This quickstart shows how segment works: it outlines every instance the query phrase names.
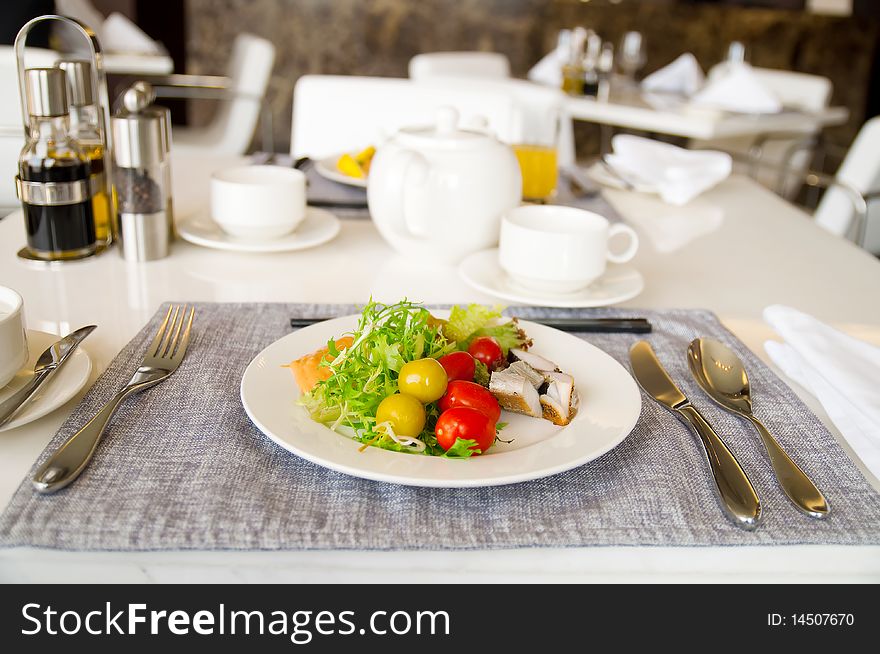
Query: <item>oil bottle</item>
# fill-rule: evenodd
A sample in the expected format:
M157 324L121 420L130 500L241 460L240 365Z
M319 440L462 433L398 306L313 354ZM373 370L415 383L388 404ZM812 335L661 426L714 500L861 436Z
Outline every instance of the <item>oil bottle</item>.
M76 259L94 254L97 248L89 160L69 132L70 124L66 75L60 68L34 68L25 71L26 104L29 120L27 141L19 157L16 185L25 218L28 250L36 258L49 261Z
M115 204L109 190L105 171L108 164L105 157L103 130L100 124L100 114L93 95L93 85L90 61L81 60L64 60L55 65L66 73L68 84L67 88L70 108L70 134L77 142L89 161L90 177L93 188L92 200L96 237L99 247L108 247L115 237Z

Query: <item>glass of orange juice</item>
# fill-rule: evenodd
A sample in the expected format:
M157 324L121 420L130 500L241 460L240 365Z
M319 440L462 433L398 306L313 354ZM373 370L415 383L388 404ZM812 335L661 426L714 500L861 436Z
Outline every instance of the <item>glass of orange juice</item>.
M543 120L532 125L524 125L522 142L516 143L512 146L518 160L522 176L522 200L536 202L545 202L551 199L556 192L558 176L557 143L559 120L558 116L548 116Z

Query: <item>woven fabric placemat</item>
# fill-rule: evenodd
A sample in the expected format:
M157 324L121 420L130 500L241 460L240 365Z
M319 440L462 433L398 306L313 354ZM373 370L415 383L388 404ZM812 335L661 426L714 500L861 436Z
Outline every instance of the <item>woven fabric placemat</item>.
M405 487L346 476L298 458L270 441L247 419L238 394L244 367L266 346L290 332L289 318L355 313L352 306L280 304L197 304L194 337L181 367L169 380L124 402L89 467L73 485L51 496L35 494L27 477L0 518L0 544L76 550L299 549L439 549L635 545L672 546L822 544L880 544L880 495L869 485L823 425L771 371L707 311L639 311L627 309L569 310L516 307L516 315L536 319L552 316L645 316L655 325L648 338L671 375L724 436L749 473L764 503L764 523L754 532L741 531L724 518L714 496L709 472L695 437L670 413L645 396L638 425L622 444L589 464L541 480L494 488L446 489ZM729 344L749 368L756 413L829 498L833 513L822 522L798 514L779 490L757 435L747 423L715 407L691 380L684 354L689 341L696 336L712 336ZM161 309L110 365L55 436L35 466L97 411L132 374L166 309ZM607 352L629 369L627 350L639 336L623 334L579 335Z

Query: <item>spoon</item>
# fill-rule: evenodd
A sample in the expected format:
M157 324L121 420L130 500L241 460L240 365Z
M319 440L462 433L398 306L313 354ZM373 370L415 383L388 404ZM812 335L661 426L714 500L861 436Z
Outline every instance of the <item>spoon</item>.
M760 435L781 488L800 511L813 518L823 518L829 513L830 508L824 496L804 472L787 454L762 423L753 415L749 381L744 367L737 355L721 342L706 338L699 338L692 341L688 349L688 362L691 372L702 389L720 406L751 421Z

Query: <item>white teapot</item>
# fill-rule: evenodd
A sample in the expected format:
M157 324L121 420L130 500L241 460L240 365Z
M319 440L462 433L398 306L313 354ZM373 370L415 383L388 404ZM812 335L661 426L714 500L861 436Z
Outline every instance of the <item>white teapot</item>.
M407 256L453 263L470 253L496 245L498 241L501 217L508 210L519 205L521 196L521 174L517 160L511 148L484 132L458 129L458 112L448 106L438 110L436 124L428 127L404 128L378 149L371 163L368 185L368 204L372 218L383 237L397 250Z

